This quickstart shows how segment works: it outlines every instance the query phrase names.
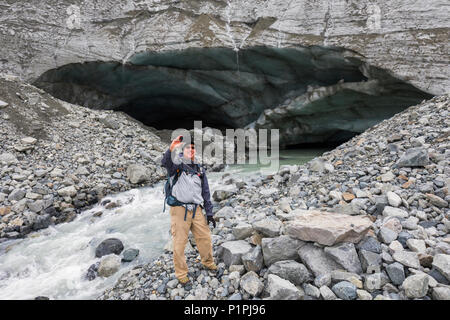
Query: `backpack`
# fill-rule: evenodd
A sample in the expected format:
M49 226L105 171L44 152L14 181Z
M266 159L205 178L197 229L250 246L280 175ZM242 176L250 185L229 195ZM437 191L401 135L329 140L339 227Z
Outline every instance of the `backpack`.
M184 172L192 174L197 174L200 178L203 174L201 166L197 164L198 172L186 165L182 164L182 169L177 169L175 174L172 178L167 172L167 180L164 186L164 191L165 196L163 213L164 211L165 213L166 203L170 206L185 206L185 214L184 219L186 222L187 210L187 205L191 204L194 205L193 216L194 219L198 204L192 203L185 203L178 200L172 195L172 191L173 187L177 182L183 171Z

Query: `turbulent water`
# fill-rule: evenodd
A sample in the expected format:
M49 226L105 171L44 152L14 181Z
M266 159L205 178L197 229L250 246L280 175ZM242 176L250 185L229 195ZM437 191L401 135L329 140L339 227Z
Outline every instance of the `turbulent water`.
M146 263L160 255L169 238L170 220L167 207L163 213L163 197L162 182L154 186L130 190L126 192L106 197L112 201L121 201L121 208L106 209L100 204L83 212L73 222L56 225L32 234L29 238L10 241L0 244L0 299L33 299L38 296L45 296L51 299L94 299L106 289L112 286L122 274L137 265ZM139 248L139 256L131 263L123 263L121 269L109 278L98 277L90 282L85 277L88 267L100 260L94 256L97 245L106 238L119 238L123 243L125 248ZM324 149L310 149L308 150L292 150L280 152L280 164L301 164L324 152ZM244 179L259 174L258 165L250 166L231 166L224 171L233 174L239 173L239 178ZM211 193L220 186L220 178L224 173L209 173L208 178L210 183ZM101 210L103 214L99 217L93 217L93 214Z

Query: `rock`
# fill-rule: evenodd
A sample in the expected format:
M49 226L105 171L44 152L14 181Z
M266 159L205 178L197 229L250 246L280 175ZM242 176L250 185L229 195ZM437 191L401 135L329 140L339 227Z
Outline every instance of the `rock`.
M0 109L2 109L6 108L9 104L1 100L0 101Z
M264 219L256 222L252 225L253 229L268 237L276 237L280 235L282 224L279 220L271 219Z
M337 298L336 296L331 289L326 286L323 286L319 288L321 295L322 296L324 300L336 300Z
M69 187L65 187L58 190L58 194L63 197L73 197L77 194L77 190L76 190L75 186L67 186Z
M44 229L51 225L52 221L51 216L48 214L43 214L45 215L41 215L37 216L32 226L32 229L36 231L37 230Z
M450 255L444 254L436 254L434 257L433 261L432 266L438 270L441 274L445 276L448 281L450 281Z
M405 291L406 296L410 298L420 298L424 297L427 293L428 289L428 284L429 282L428 275L424 274L420 274L416 275L412 275L406 278L403 283L402 286Z
M415 269L419 269L420 268L420 264L417 253L416 252L400 251L395 251L392 256L394 260L404 265L405 266L410 267Z
M26 194L26 192L21 189L14 189L8 196L8 200L11 201L18 201L24 198Z
M386 266L386 271L393 284L394 284L398 286L402 284L405 279L405 276L404 269L403 265L397 262L392 263Z
M433 289L432 296L434 300L450 300L450 288L446 287L436 287L434 288Z
M285 260L295 260L299 259L298 251L305 243L305 242L298 240L285 235L280 236L275 238L263 238L261 244L264 260L264 264L268 267L274 263L278 261Z
M389 205L393 207L398 207L402 203L402 199L395 193L390 191L387 192L387 197Z
M249 237L253 234L254 229L253 228L250 224L241 222L233 228L232 232L235 237L237 240L241 240L245 239Z
M120 257L114 254L110 254L102 257L102 259L100 262L98 269L98 275L102 277L108 277L115 273L119 270L121 264Z
M138 164L132 164L128 166L127 171L126 170L128 180L133 184L136 184L150 180L151 176L151 174L147 168L142 165Z
M262 269L264 264L262 250L260 246L257 246L251 250L249 253L243 255L242 258L242 262L245 267L246 270L251 271L258 272Z
M432 204L440 208L444 208L448 207L448 203L447 201L443 199L438 196L431 194L427 193L426 196L430 202Z
M300 285L304 283L312 280L312 275L304 265L297 262L293 260L285 260L276 262L270 266L268 270L268 274L274 274L284 279L288 280L296 285Z
M264 287L264 285L262 281L261 281L256 273L252 271L247 272L244 276L243 275L240 281L240 287L246 292L252 296L257 296L263 291Z
M21 141L23 144L27 144L31 145L36 143L37 141L38 140L32 137L24 137L26 138L22 138Z
M419 253L425 253L426 249L426 246L424 241L423 240L413 239L408 239L406 242L407 246L409 247L411 251Z
M358 288L363 288L362 278L358 274L345 271L337 270L336 270L331 273L331 278L332 282L336 283L341 281L345 281L349 282L353 284Z
M331 275L333 274L331 273L325 273L317 276L314 280L314 285L315 285L320 288L320 287L325 286L330 286L332 281Z
M344 243L329 247L325 247L324 250L326 254L346 270L358 274L362 273L361 263L358 257L355 247L353 243Z
M357 295L359 300L372 300L373 298L371 294L364 290L357 290Z
M389 182L395 179L395 175L390 171L386 172L386 173L381 175L380 178L381 176L381 181L384 182Z
M432 268L433 256L423 253L419 253L418 255L419 261L421 266L428 268Z
M347 192L345 192L342 194L342 198L347 202L349 202L353 200L354 198L355 200L355 195L351 193Z
M370 270L376 269L380 267L381 263L381 255L376 253L364 250L360 250L359 255L363 271L371 274Z
M327 246L331 246L340 242L350 242L357 243L362 239L372 225L371 221L368 217L354 216L343 214L327 212L323 212L315 210L307 210L304 214L285 224L285 232L292 237L305 241L313 241Z
M273 274L269 274L267 280L267 286L266 291L268 292L269 296L268 300L299 300L302 298L302 294L300 290L293 284L287 280L283 279L278 276Z
M9 153L1 153L0 156L0 164L8 165L15 164L19 161L17 159L13 154Z
M245 241L241 240L234 241L229 241L224 243L219 246L223 248L221 257L227 267L231 265L235 265L242 264L242 256L250 252L252 249L251 245Z
M393 241L397 239L398 235L398 233L386 227L382 227L380 230L379 235L381 241L388 245Z
M98 262L96 263L91 265L88 270L86 275L86 279L90 281L94 280L97 277L98 273L98 268L100 264L100 262Z
M369 251L375 253L381 253L381 245L379 241L375 238L370 236L366 236L361 242L360 241L357 245L358 250L364 250Z
M221 186L221 189L216 189L213 193L212 197L214 201L219 202L223 200L227 199L237 193L238 190L237 190L236 186L232 185L228 185L230 186Z
M416 147L418 148L413 148L407 149L405 153L399 159L396 164L399 167L414 167L418 166L421 167L425 166L429 164L429 160L428 153L426 149L421 147Z
M218 221L222 218L226 220L231 219L233 216L233 208L228 206L225 206L219 210L214 214L214 218L217 222ZM242 224L246 224L248 223L244 223Z
M122 254L122 261L125 262L130 262L134 260L139 254L139 250L138 249L134 249L130 248L132 249L126 249Z
M122 251L124 247L122 243L119 239L114 238L110 238L101 242L97 247L95 251L95 256L97 257L101 257L106 255L113 254L119 255Z
M357 289L355 285L349 282L345 281L341 281L333 286L332 290L336 295L338 297L344 300L353 300L357 298L357 293L356 291Z
M325 253L323 249L317 247L310 243L309 243L299 248L299 255L301 260L313 273L316 277L320 275L329 273L330 275L333 270L338 270L342 268L341 266L337 264L334 260L328 257Z
M318 299L320 296L320 292L319 288L316 287L308 283L304 283L302 287L306 295L309 296L313 297Z
M403 209L395 208L390 206L386 206L382 212L383 216L388 217L406 218L408 217L408 213L404 210Z

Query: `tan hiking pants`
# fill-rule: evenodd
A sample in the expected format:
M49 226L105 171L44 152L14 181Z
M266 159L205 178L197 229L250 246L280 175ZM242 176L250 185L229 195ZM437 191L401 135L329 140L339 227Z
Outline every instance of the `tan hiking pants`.
M181 206L170 207L171 223L171 230L173 242L173 258L176 278L180 279L188 275L188 268L184 252L186 244L187 244L189 231L193 233L197 247L201 257L201 261L203 265L208 266L214 264L210 229L200 206L197 207L196 213L194 218L192 220L193 212L189 210L186 216L186 221L184 221L185 212L185 208Z

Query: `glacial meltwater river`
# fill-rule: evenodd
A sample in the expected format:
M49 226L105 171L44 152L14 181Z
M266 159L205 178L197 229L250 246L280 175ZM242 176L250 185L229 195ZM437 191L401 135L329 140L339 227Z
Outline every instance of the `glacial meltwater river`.
M79 214L73 222L55 225L31 234L25 239L12 240L0 244L0 299L4 300L33 299L38 296L45 296L51 299L95 299L106 289L112 287L120 276L137 265L146 263L162 254L165 245L169 239L170 218L167 209L163 212L163 181L151 187L135 189L105 197L113 201L119 201L123 204L120 208L106 209L99 204ZM88 268L101 259L95 257L95 247L106 238L119 238L123 243L125 248L139 248L139 255L134 261L122 264L120 270L109 278L98 277L91 281L85 279ZM323 153L328 149L280 150L280 165L302 164ZM259 165L234 165L226 168L225 172L239 175L240 180L259 175ZM220 186L220 178L224 172L218 173L209 172L208 177L211 193ZM102 210L103 214L99 217L93 217L94 213Z

